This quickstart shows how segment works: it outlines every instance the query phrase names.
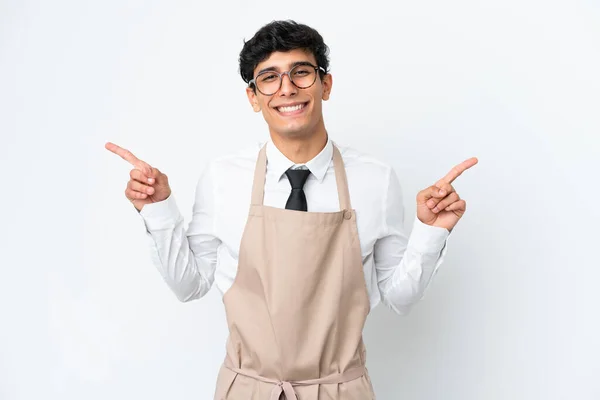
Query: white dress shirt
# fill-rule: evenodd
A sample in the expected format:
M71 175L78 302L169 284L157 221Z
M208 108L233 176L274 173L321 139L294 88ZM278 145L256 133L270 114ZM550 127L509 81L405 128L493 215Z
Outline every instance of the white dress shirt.
M259 151L264 142L256 146L211 161L200 176L197 185L192 219L186 231L183 218L172 195L163 201L145 205L139 214L144 222L149 240L153 262L170 288L181 302L200 298L208 292L214 281L222 295L230 288L236 276L240 243L250 207L253 176ZM336 143L342 155L346 170L352 208L356 210L358 231L365 279L372 310L381 301L398 314L406 315L413 304L420 300L442 262L447 249L446 244L450 233L447 229L423 224L416 216L410 238L404 228L403 194L396 174L390 166L372 157ZM282 154L270 140L267 144L267 167L264 200L264 205L284 208L291 190L285 171L290 168L307 167L311 172L304 187L309 212L325 212L340 211L333 162L333 142L329 140L324 148L315 158L303 165L296 165Z

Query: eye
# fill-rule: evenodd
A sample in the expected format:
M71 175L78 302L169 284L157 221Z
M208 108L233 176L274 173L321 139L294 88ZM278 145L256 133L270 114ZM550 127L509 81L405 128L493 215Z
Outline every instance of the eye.
M297 76L305 76L311 73L310 72L308 69L304 68L300 68L294 72L294 75Z
M278 75L271 73L267 74L264 74L259 77L260 81L263 82L268 82L273 81L273 80L278 78Z

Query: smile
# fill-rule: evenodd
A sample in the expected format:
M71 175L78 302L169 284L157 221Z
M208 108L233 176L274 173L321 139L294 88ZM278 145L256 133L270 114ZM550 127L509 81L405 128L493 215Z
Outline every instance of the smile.
M290 106L284 106L276 107L276 109L280 114L287 115L293 115L301 113L308 103L308 102L305 103L297 104Z

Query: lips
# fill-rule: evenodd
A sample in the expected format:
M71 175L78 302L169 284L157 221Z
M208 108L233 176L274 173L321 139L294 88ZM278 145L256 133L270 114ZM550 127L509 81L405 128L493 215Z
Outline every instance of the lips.
M289 105L284 105L275 107L275 108L279 113L284 114L293 114L301 112L306 106L309 102L306 102L302 103L297 103Z

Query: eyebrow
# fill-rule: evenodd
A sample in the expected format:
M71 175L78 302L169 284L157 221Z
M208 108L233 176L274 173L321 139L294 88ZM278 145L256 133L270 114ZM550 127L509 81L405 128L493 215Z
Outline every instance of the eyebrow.
M311 62L307 61L295 61L295 62L288 64L288 69L291 69L298 65L305 65L313 67L314 66ZM260 70L256 75L257 76L261 74L262 73L269 71L278 71L277 67L272 66Z

